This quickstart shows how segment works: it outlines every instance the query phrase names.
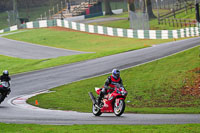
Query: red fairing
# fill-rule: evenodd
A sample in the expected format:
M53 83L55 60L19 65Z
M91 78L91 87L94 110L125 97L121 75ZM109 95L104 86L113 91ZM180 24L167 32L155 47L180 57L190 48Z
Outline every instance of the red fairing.
M101 107L101 112L106 112L107 113L112 112L110 113L114 112L111 102L107 99L104 99L104 105L102 109Z
M103 102L104 104L102 108L101 109L102 114L103 112L105 113L114 112L114 105L115 103L119 105L119 101L121 100L125 100L126 96L126 95L121 96L123 95L117 92L119 92L123 90L120 88L115 87L115 90L111 92L110 92L104 97ZM96 89L96 93L99 95L101 90L102 89L98 89L97 91Z
M100 87L96 92L99 96L100 95L101 89Z
M0 88L3 88L3 85L0 85Z
M117 106L119 106L119 102L120 100L124 100L124 98L117 98L116 101Z
M107 89L107 93L110 93L114 90L109 89Z

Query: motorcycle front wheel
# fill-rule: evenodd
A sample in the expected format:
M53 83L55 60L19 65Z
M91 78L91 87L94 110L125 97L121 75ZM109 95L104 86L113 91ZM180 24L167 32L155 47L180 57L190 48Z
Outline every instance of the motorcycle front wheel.
M96 108L96 104L93 104L92 111L95 116L100 116L102 114L101 109L100 110L97 106Z
M121 116L123 113L125 109L125 104L124 100L119 100L119 105L116 104L116 101L114 107L114 112L116 116Z
M4 97L2 93L0 93L0 105L1 103L4 99Z

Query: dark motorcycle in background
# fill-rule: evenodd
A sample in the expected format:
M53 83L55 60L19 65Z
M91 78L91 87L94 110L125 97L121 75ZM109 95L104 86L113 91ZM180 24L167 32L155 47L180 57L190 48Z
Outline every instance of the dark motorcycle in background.
M91 93L93 92L89 92L89 95L93 103L92 110L92 111L95 116L99 116L103 113L110 113L115 112L113 113L117 116L121 116L124 112L125 108L125 99L127 95L127 91L122 87L116 86L117 87L113 88L113 91L108 93L109 94L105 95L101 102L100 106L101 107L97 106L97 101L93 94ZM101 88L95 88L96 93L99 95L100 95Z
M8 82L2 81L4 82L0 82L0 105L2 103L7 96L8 94L9 96L10 91L11 93L10 89L10 86Z

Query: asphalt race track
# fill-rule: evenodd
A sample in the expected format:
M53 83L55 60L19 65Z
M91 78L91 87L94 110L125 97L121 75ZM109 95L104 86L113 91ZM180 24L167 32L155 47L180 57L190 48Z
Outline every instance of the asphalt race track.
M84 19L86 20L78 20L74 22L89 24L90 23L95 23L102 22L111 21L124 20L128 20L128 18L126 17L119 18L117 17L110 17L112 18L108 17L110 18L101 18L90 20Z
M46 90L51 88L65 84L83 79L108 73L114 68L124 69L158 59L163 57L168 56L181 51L195 47L200 45L200 37L196 38L163 44L152 47L142 49L119 54L86 61L56 67L32 72L15 75L12 76L12 91L8 98L0 105L0 122L9 123L25 123L48 124L63 124L61 125L70 124L68 125L75 124L173 124L196 123L200 123L200 114L131 114L124 113L121 117L117 117L113 114L104 114L100 117L96 117L91 113L83 113L68 111L63 111L49 110L33 108L24 108L17 105L13 103L13 100L18 98L24 95L28 95L42 90Z
M40 59L51 58L55 58L61 56L75 55L76 54L86 53L87 52L83 52L68 50L62 49L49 47L47 46L37 45L29 43L22 42L20 41L12 40L0 37L0 55L3 55L15 57L27 59Z

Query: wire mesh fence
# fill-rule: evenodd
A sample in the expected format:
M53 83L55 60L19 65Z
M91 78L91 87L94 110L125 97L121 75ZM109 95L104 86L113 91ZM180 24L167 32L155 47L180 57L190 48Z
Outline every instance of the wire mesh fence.
M42 20L51 19L55 19L59 18L59 19L76 16L81 15L86 15L94 13L94 14L99 12L100 9L103 13L106 10L105 5L106 5L105 1L109 1L110 6L112 10L119 9L123 9L124 13L130 10L129 18L130 22L130 28L135 29L142 29L149 30L149 23L150 19L155 18L153 19L159 18L158 21L167 18L171 15L172 16L176 16L176 13L179 11L189 12L194 6L195 2L199 2L200 0L142 0L0 0L0 29L8 27L17 24L24 23L28 21ZM129 3L130 1L134 1L134 6L131 7ZM134 8L132 12L131 8ZM101 4L96 4L99 2ZM191 9L190 7L191 4Z
M29 21L41 20L42 19L53 19L57 18L70 17L79 15L83 15L87 13L88 13L88 8L92 6L93 6L94 3L101 2L101 7L102 13L105 9L105 7L104 0L1 0L0 3L0 29L17 24L22 23ZM127 1L125 0L109 0L112 10L118 9L122 9L126 12L128 10L127 5ZM98 10L99 6L96 6L92 8L93 11Z

